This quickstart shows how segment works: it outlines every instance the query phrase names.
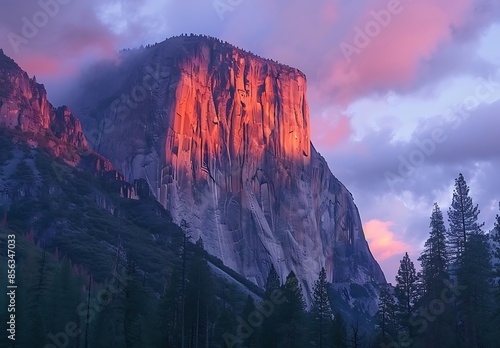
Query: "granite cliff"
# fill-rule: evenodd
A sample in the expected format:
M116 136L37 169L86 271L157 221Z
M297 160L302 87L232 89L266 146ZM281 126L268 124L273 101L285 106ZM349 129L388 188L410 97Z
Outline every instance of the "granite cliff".
M120 61L103 64L87 76L73 104L81 119L91 147L108 158L129 182L141 178L145 179L157 200L171 212L175 221L187 220L192 238L202 237L207 250L229 266L259 285L263 285L271 264L275 265L282 279L293 269L308 292L323 265L326 269L328 280L337 283L384 283L385 279L366 242L357 208L349 191L331 172L326 162L310 142L310 118L306 95L306 76L298 70L255 55L213 38L201 36L179 36L145 48L121 52Z

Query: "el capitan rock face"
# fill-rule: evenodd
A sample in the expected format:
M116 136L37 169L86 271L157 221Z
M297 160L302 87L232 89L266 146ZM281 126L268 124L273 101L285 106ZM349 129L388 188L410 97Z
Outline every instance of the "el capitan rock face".
M159 201L170 211L177 222L186 219L194 238L202 237L207 251L220 258L228 265L262 286L271 264L275 264L282 281L292 269L309 290L323 265L327 269L328 281L365 283L370 281L385 282L383 273L371 254L364 236L358 212L350 193L331 173L327 164L310 143L309 111L306 98L306 78L300 71L256 56L214 39L196 36L180 36L141 50L122 53L122 63L101 68L94 78L87 79L85 89L76 103L91 146L112 161L113 165L124 174L128 181L144 177Z

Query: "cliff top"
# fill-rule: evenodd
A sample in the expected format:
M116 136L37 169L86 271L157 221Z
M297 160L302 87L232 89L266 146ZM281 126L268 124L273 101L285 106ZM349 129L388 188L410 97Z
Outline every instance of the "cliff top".
M252 52L240 48L232 44L212 36L197 34L180 34L182 35L173 36L162 42L148 45L133 49L124 49L119 52L124 55L128 52L133 52L139 50L146 50L162 46L174 49L176 53L181 54L182 50L178 50L179 46L184 47L189 53L194 47L198 47L204 44L208 44L213 50L230 51L235 51L244 56L248 56L253 59L259 60L266 63L274 65L282 69L299 75L306 79L306 75L298 69L289 66L272 59L262 57Z

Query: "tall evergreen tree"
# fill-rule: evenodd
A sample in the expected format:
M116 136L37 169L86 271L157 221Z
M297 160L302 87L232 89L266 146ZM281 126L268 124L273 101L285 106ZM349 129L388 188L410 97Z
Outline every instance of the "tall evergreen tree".
M464 328L464 335L463 339L465 347L479 347L488 346L487 339L491 333L491 323L489 318L491 317L491 307L492 269L489 244L487 236L481 232L477 234L471 234L467 240L465 250L462 256L463 260L461 261L457 271L457 276L458 284L464 288L463 293L460 297L460 304L459 311Z
M213 294L214 286L211 271L205 257L206 253L203 247L203 242L200 238L196 243L192 263L187 278L186 299L186 303L191 305L186 307L185 323L187 338L185 342L190 343L186 346L197 347L206 345L209 339L207 332L210 325L210 320L207 314L211 307L214 296Z
M41 342L45 342L47 331L47 318L44 318L43 313L45 310L47 299L47 293L50 288L50 283L48 277L47 262L47 255L45 249L40 255L29 255L20 266L17 274L16 280L18 287L16 299L16 318L24 318L22 323L16 331L16 345L30 347L35 347Z
M378 324L380 337L379 336L380 343L387 344L392 343L395 339L397 335L397 329L396 325L397 321L396 314L396 303L393 295L391 291L389 286L384 286L381 290L379 299L377 317Z
M186 329L185 325L186 307L186 284L187 262L187 242L189 238L187 234L188 233L189 225L185 219L182 219L180 226L183 233L182 256L182 270L181 293L181 348L185 348Z
M241 338L234 336L238 324L236 314L232 306L234 303L234 299L231 293L228 291L226 286L222 286L222 292L218 295L222 299L222 303L220 307L218 312L218 316L213 329L212 340L214 342L220 342L224 341L226 346L230 346L234 342L240 344Z
M163 296L160 301L157 311L157 326L156 330L157 338L156 337L158 347L181 347L181 277L178 271L175 268L170 277L170 282Z
M153 340L147 332L150 324L146 319L150 313L155 313L151 310L151 301L155 294L148 288L144 287L144 277L140 273L133 255L127 252L125 270L119 270L117 262L110 283L103 288L98 286L93 287L95 294L91 300L91 323L93 327L93 339L92 347L104 347L109 348L126 346L127 347L137 347L150 346ZM97 313L97 320L93 323L93 316ZM119 275L122 271L124 276ZM111 287L115 290L110 291ZM153 302L158 301L154 298Z
M494 228L491 232L493 248L494 263L494 296L493 300L496 305L494 309L493 317L494 327L496 327L496 331L493 335L493 337L497 342L500 341L500 214L497 214ZM499 207L500 209L500 202Z
M500 285L500 214L497 214L496 217L494 227L490 234L492 239L493 245L493 251L495 271L495 275L497 279L496 283ZM499 210L500 208L500 202L499 204Z
M279 318L278 313L281 308L275 308L274 312L270 316L265 318L260 333L260 340L262 347L267 348L277 348L280 339L278 331L279 327ZM266 301L271 301L271 294L275 291L282 291L281 286L281 282L279 277L273 264L271 267L266 280L264 297L263 300ZM277 306L283 306L283 303Z
M433 300L440 298L442 290L445 285L445 281L449 280L448 267L448 258L446 248L446 229L442 213L437 203L435 203L430 220L430 232L427 240L424 245L424 249L419 259L421 263L421 280L423 284L423 295L420 302L421 308L429 308ZM427 328L423 334L426 347L445 347L453 333L454 324L452 318L451 307L446 307L445 312L437 316L427 323ZM441 334L449 330L448 335Z
M328 331L332 318L332 313L331 306L328 295L327 287L326 272L323 266L320 272L318 280L315 281L313 288L313 299L311 312L312 320L312 339L316 346L321 348L329 346L328 337Z
M480 211L477 205L474 205L472 199L469 195L469 188L462 174L461 173L455 181L455 189L453 193L452 203L448 212L448 218L450 226L447 236L447 241L452 270L455 275L459 286L464 288L457 302L456 311L457 332L463 333L457 340L467 347L475 347L485 343L485 338L489 333L488 311L491 307L490 302L491 277L492 273L490 253L487 237L482 230L484 223L479 223L478 218Z
M50 297L51 321L49 327L51 332L59 332L64 330L66 323L69 321L77 322L78 318L75 309L79 304L82 298L82 293L81 289L83 286L82 282L72 273L71 263L68 259L64 259L58 273L56 273L51 285Z
M144 333L142 325L142 312L144 296L134 260L130 256L127 266L127 273L128 279L125 289L125 303L124 330L126 345L129 348L138 348L144 346L144 339L143 335Z
M300 348L306 346L304 334L304 326L305 312L306 304L303 295L301 286L294 272L292 270L287 277L285 283L282 287L285 299L285 302L279 307L281 330L283 333L283 339L282 346L289 348L294 347Z
M334 318L331 324L331 340L333 348L343 348L346 346L347 338L347 328L346 323L340 312L334 314Z
M417 274L414 265L407 252L400 262L400 266L396 278L395 294L398 301L398 311L402 328L406 330L411 337L413 333L411 324L410 326L410 320L414 312L415 307L418 300L418 287L419 287Z
M461 172L455 182L455 188L453 194L452 202L448 212L449 229L447 237L450 259L454 262L460 261L460 257L465 251L467 244L467 240L470 235L479 233L484 224L478 224L478 216L480 212L477 205L474 205L472 199L469 195L469 188Z
M246 301L244 308L243 307L242 317L247 323L249 318L251 313L255 311L256 309L255 303L253 299L250 295L248 295ZM258 338L258 332L257 332L259 328L255 328L257 329L253 330L249 337L247 337L244 341L244 346L247 348L254 348L258 347L257 336Z
M271 293L275 290L279 289L281 285L279 276L273 264L271 267L267 277L265 287L264 286L265 292L265 296L269 297Z
M448 279L448 259L446 249L446 229L442 213L436 202L431 215L430 228L430 233L428 238L424 245L424 249L419 259L421 263L421 274L425 292L432 298L437 298L443 286L443 280Z

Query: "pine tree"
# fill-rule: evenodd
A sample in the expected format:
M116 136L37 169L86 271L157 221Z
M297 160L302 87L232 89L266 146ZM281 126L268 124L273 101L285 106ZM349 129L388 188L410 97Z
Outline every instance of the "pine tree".
M435 299L439 299L445 283L444 282L449 280L448 267L448 259L446 249L446 228L444 222L442 213L437 203L435 203L430 220L430 232L429 237L424 245L424 249L419 259L421 263L421 278L423 285L423 296L420 302L421 307L428 308ZM451 318L451 308L446 308L444 312L427 323L428 326L424 334L425 343L427 347L444 347L452 334L451 328L455 327ZM449 335L442 335L446 330L450 331Z
M446 230L442 213L436 202L431 215L430 230L429 237L424 245L424 249L419 259L421 263L421 273L424 290L429 297L437 298L443 286L443 281L449 278L447 270L448 266L448 259L446 249Z
M462 341L466 347L475 347L485 343L485 338L489 333L488 311L491 307L490 302L491 277L492 273L490 253L487 237L482 230L484 223L478 223L478 216L480 212L478 206L473 204L472 199L469 195L469 188L461 173L456 180L451 206L448 212L448 218L450 225L447 237L451 265L459 285L465 289L458 300L456 311L456 323L460 325L456 331L464 333L458 341Z
M104 283L92 285L93 293L90 297L90 315L91 333L89 346L94 348L131 347L152 347L155 339L151 329L154 318L153 304L159 303L155 294L151 288L144 286L144 278L131 255L127 254L125 269L119 270L117 265L113 272L113 277ZM85 314L88 305L86 300L78 311L80 315Z
M271 265L270 271L269 271L265 286L265 297L269 297L271 293L275 290L279 289L281 285L279 276L274 266L275 265Z
M345 322L340 312L334 314L334 318L331 324L331 340L333 348L343 348L346 346L347 336L347 327Z
M186 319L185 321L186 313L186 283L187 261L187 242L189 238L187 232L190 227L186 220L182 219L180 226L183 233L182 254L182 270L181 293L181 348L185 348L185 344L186 330L185 325Z
M415 306L418 300L418 277L414 265L407 252L404 256L400 262L400 266L396 278L396 282L395 293L398 300L398 311L400 319L401 327L405 329L411 337L413 333L411 324L410 326L410 319L414 313Z
M480 212L477 205L474 207L472 199L469 195L469 188L461 172L455 182L455 187L451 205L448 211L448 219L450 226L447 237L450 260L454 262L460 262L460 256L464 253L467 244L467 240L470 235L479 233L484 224L478 224L478 216Z
M262 347L267 348L276 348L280 340L278 331L279 327L279 318L278 313L281 308L275 308L274 312L268 317L264 318L264 320L260 334L260 340ZM271 294L275 291L280 291L281 286L281 282L279 277L274 266L275 265L271 265L270 271L269 271L265 286L264 301L271 301ZM280 307L284 305L281 303Z
M494 333L493 337L497 342L500 341L500 214L497 214L494 228L491 232L493 248L494 264L494 296L493 300L496 305L493 314L492 318L496 328L496 332ZM499 207L500 209L500 202Z
M242 317L244 321L248 322L248 318L250 317L250 314L256 310L256 307L253 298L249 295L248 294L246 301L244 308L243 307ZM258 332L255 332L259 329L257 328L253 331L251 335L244 340L244 346L248 348L255 348L258 346L257 343Z
M493 244L493 255L495 258L495 263L494 261L495 269L495 275L498 279L499 278L497 283L500 284L500 214L496 214L496 219L493 230L490 234L492 238ZM500 202L499 204L499 210L500 208Z
M53 282L52 280L50 295L51 321L49 327L51 332L58 332L63 331L67 322L70 321L77 322L78 320L75 310L79 304L82 298L82 294L81 289L83 285L79 279L78 279L72 274L71 263L68 259L64 259L58 273L55 276Z
M491 263L490 251L487 236L483 233L478 233L469 235L461 261L457 270L457 276L458 284L464 288L463 293L460 298L459 307L462 320L464 324L464 338L465 346L470 347L476 347L487 346L486 339L490 335L491 299L492 277L493 271Z
M396 324L397 320L396 315L396 303L393 295L390 289L389 285L382 288L380 293L377 316L378 324L380 332L380 337L381 343L387 344L395 341L397 331Z
M305 346L304 337L304 324L306 304L303 295L302 288L294 272L292 270L287 277L285 283L282 288L285 298L285 302L279 307L280 313L280 317L281 329L283 333L283 343L285 347L296 347L300 348Z
M226 286L224 286L222 290L222 295L221 297L223 301L222 305L219 310L218 316L214 326L213 333L214 342L223 341L226 343L225 346L229 346L234 342L238 343L242 340L239 337L235 336L236 330L238 324L234 309L231 306L232 300L232 296L228 295L226 291Z
M181 339L180 335L181 331L181 277L178 271L174 269L170 277L170 281L169 285L166 289L164 294L160 301L157 311L157 329L155 330L157 335L157 346L176 347L181 347Z
M86 310L87 312L83 315L81 316L84 321L85 327L85 331L83 339L84 348L88 348L89 347L89 343L90 321L90 306L91 294L93 278L91 274L88 277L86 300Z
M23 346L36 346L41 342L46 342L47 326L46 321L43 315L45 305L47 298L47 292L50 288L46 261L47 257L45 249L44 249L41 256L29 254L19 268L16 279L18 287L17 295L18 301L16 301L16 318L24 318L22 323L16 331L16 345Z
M191 305L186 307L185 325L187 337L186 342L195 347L201 346L205 346L208 341L207 333L207 329L210 325L210 321L207 315L212 304L213 300L213 284L212 273L205 257L206 253L203 247L203 242L201 238L196 242L192 263L187 277L186 298L186 303Z
M329 328L332 317L332 312L327 290L326 270L323 267L320 272L318 280L315 283L313 287L313 300L311 312L313 328L312 332L313 336L312 338L318 348L329 346L328 342L328 326Z
M144 332L142 324L143 317L144 299L145 295L142 289L134 260L130 256L127 266L127 273L128 279L125 289L125 303L124 330L126 346L132 348L144 347Z

